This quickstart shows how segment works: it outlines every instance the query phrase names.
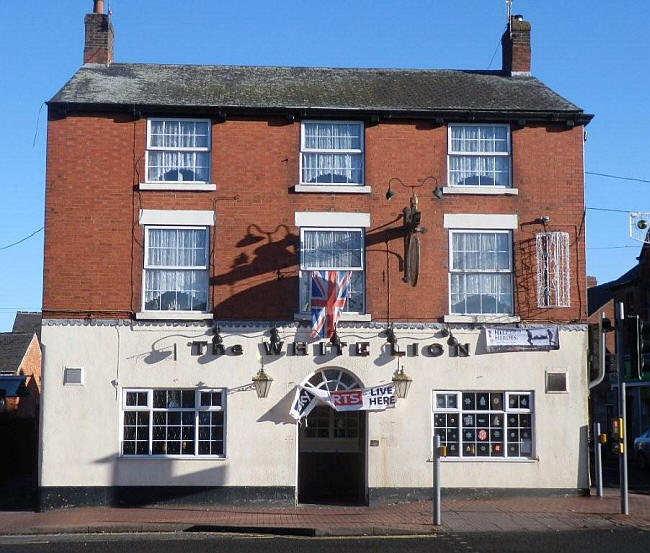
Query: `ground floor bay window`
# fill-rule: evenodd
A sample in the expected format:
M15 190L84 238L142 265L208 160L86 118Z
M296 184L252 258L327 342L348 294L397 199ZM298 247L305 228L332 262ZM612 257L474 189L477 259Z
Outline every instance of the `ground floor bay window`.
M169 389L132 389L123 391L121 435L121 445L120 452L122 456L212 456L223 457L225 453L225 390Z
M433 429L434 435L440 436L441 445L447 445L447 456L457 458L475 458L479 457L499 459L518 458L532 458L534 446L533 435L533 393L525 391L434 391L433 396Z

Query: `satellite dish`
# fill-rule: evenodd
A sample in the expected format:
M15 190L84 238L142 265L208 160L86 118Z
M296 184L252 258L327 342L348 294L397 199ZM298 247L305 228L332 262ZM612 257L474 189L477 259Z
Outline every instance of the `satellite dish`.
M635 240L646 243L650 243L649 228L650 230L650 213L640 212L629 212L629 229L630 237Z

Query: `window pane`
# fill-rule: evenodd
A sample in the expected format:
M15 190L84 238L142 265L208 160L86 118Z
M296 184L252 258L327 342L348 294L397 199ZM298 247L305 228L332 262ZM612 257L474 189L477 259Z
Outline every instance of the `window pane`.
M209 182L209 152L192 150L207 150L209 143L210 123L203 121L181 120L151 120L149 127L149 149L147 154L147 180L151 182Z
M362 235L360 231L304 231L301 247L302 255L302 263L301 268L314 269L350 269L362 267Z
M360 184L362 181L362 154L341 154L303 153L302 160L302 182L307 183L334 184Z
M442 413L436 411L442 409L451 409L447 399L451 397L456 397L456 393L436 393L433 420L434 434L441 437L442 444L448 443L448 450L460 436L462 446L457 454L463 457L481 456L486 457L531 457L533 448L532 415L530 409L531 393L508 393L508 406L505 412L503 408L504 392L462 392L462 403L456 412ZM524 399L528 407L522 408Z
M510 186L510 164L508 130L507 126L501 125L455 125L451 127L448 162L448 180L450 186Z
M207 299L208 277L207 270L172 270L146 269L145 274L145 310L164 310L207 311Z
M513 309L511 267L510 233L502 233L488 232L484 233L454 232L452 236L452 270L457 271L450 276L450 306L452 313L482 314L511 314ZM498 273L490 271L503 271Z
M207 263L206 252L207 233L206 229L166 229L148 228L147 265L165 267L205 267Z

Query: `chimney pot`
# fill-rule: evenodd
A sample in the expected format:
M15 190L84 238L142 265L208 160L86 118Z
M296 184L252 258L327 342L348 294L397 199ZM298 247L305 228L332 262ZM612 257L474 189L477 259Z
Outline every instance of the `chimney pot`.
M503 72L510 76L521 75L530 75L531 69L531 44L530 40L531 30L531 26L529 22L524 20L523 15L511 15L508 26L501 39L502 47L502 66Z
M94 0L94 4L93 13L102 14L104 13L104 1L102 0Z

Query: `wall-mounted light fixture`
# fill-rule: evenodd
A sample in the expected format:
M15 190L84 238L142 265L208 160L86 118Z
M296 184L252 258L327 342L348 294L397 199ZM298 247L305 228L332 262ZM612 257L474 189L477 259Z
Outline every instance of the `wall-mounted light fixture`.
M272 327L270 330L270 340L273 345L278 344L279 344L281 340L280 338L279 331L276 327Z
M213 328L212 349L214 355L221 353L223 346L223 338L220 333L220 326L218 324Z
M393 345L397 344L398 339L396 335L392 326L389 326L386 330L385 332L386 336L386 340L389 344Z
M265 372L262 366L253 378L252 376L252 381L256 389L257 397L261 399L267 397L273 378L271 377Z
M336 326L335 325L334 330L332 335L330 338L330 343L333 345L337 347L341 346L341 340L339 335L338 335Z
M393 373L392 381L395 385L395 391L397 398L403 399L406 398L412 382L412 380L409 376L404 373L403 366Z

